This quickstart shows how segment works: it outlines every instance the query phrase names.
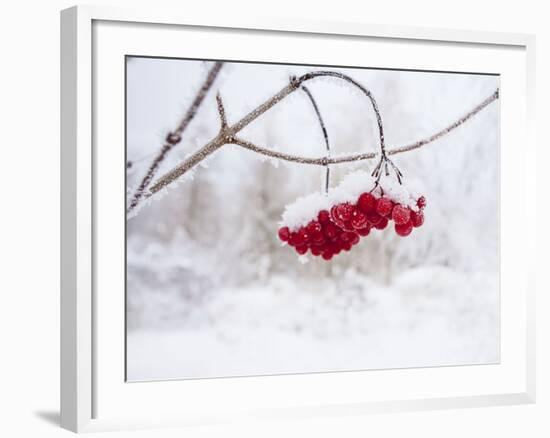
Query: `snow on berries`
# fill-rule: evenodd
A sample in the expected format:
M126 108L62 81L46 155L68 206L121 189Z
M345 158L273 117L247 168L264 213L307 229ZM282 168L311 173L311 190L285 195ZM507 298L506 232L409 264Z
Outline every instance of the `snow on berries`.
M300 256L309 252L314 256L329 260L342 252L351 250L353 246L357 245L362 237L366 237L374 230L383 230L388 227L389 222L393 220L395 233L403 238L410 235L414 229L422 226L424 222L423 211L426 205L426 198L408 190L400 184L382 181L375 187L375 179L365 172L359 171L346 176L342 183L327 194L315 193L300 198L285 208L278 232L279 239L293 248Z

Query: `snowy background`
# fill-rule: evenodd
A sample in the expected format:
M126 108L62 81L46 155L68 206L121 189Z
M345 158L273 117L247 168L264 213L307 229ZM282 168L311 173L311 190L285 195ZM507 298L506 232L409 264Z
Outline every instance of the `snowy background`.
M397 237L391 228L369 235L350 251L327 262L319 258L301 264L293 250L280 245L276 233L285 205L304 195L321 189L323 168L265 160L245 150L226 145L195 171L193 179L178 184L127 221L127 379L145 380L493 363L499 361L498 203L499 199L499 110L498 101L444 138L418 150L392 157L409 181L418 180L428 202L425 225L406 238ZM383 117L387 147L405 145L430 135L462 116L494 91L500 81L494 76L337 68L373 91ZM127 173L128 193L138 184L168 131L177 125L212 64L197 61L129 58L127 66L127 157L133 164ZM161 166L158 177L217 134L219 127L214 92L220 89L231 124L288 83L288 77L316 69L311 67L235 63L226 65L182 140ZM334 78L308 82L324 117L334 154L377 150L377 128L370 104L361 94ZM296 92L244 129L239 136L264 146L306 156L323 156L325 147L314 111L304 93ZM349 171L373 169L375 160L332 167L331 185L336 185Z

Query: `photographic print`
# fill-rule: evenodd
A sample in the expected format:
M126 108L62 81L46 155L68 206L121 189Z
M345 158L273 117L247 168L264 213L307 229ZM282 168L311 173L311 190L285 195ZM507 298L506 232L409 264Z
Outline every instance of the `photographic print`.
M446 366L495 364L500 361L499 340L499 76L480 72L443 72L385 69L362 66L324 66L126 56L126 377L132 381L248 376Z

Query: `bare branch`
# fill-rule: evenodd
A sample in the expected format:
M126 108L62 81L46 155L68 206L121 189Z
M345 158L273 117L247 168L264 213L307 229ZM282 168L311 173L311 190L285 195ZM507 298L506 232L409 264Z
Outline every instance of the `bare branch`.
M361 91L370 99L372 105L378 122L381 147L382 152L384 152L384 137L381 118L376 102L370 91L354 80L350 77L341 73L329 71L316 71L305 74L298 78L293 77L288 85L255 109L253 110L232 126L228 127L224 130L227 138L229 139L236 134L253 121L296 90L305 82L318 77L333 77L348 82ZM150 188L150 192L155 193L170 184L190 169L185 161L163 176ZM203 148L210 148L212 142L217 141L214 139ZM201 153L200 149L197 153Z
M395 148L387 152L390 155L410 151L419 148L440 138L447 134L461 125L485 108L491 103L499 98L499 89L497 88L491 95L470 111L450 125L429 137L408 145Z
M235 137L234 137L230 143L237 145L256 153L273 158L279 159L300 164L305 164L322 166L326 166L332 164L337 164L354 161L370 159L377 157L377 153L373 152L355 155L347 155L331 157L306 157L290 154L280 152L259 146L251 142Z
M300 164L316 165L321 166L373 159L379 154L372 152L358 154L327 157L306 157L283 153L259 146L248 141L236 137L230 142L232 143L259 154L270 157ZM387 155L393 155L411 151L437 140L458 127L478 113L492 102L500 97L498 88L494 93L470 111L453 123L435 134L429 137L408 145L394 148L387 150ZM393 168L398 176L402 177L401 173L397 168ZM389 161L390 165L394 166L393 162ZM378 163L379 167L383 163Z
M216 96L217 106L218 112L220 117L221 125L221 129L223 130L227 128L227 120L226 116L225 109L220 93L218 92Z
M211 153L216 149L222 146L229 139L253 121L295 90L297 85L290 83L261 105L252 111L235 124L223 130L225 137L219 135L198 151L186 160L164 175L150 188L150 193L155 193L170 184ZM196 164L189 166L189 160ZM195 162L196 159L202 156L203 158Z
M218 75L223 65L223 62L215 62L208 74L191 105L175 130L167 135L164 144L150 166L135 192L126 213L131 212L138 204L144 195L145 191L153 179L160 165L170 151L176 145L181 141L182 134L195 116L199 108Z
M319 165L326 166L330 164L335 164L372 159L379 155L373 152L335 157L327 157L313 158L283 153L258 146L248 141L236 137L236 134L246 126L286 97L301 87L303 82L322 76L330 76L346 81L359 89L369 98L376 116L379 128L381 155L391 155L416 149L438 139L457 128L499 97L498 89L490 96L462 117L447 127L435 134L427 138L408 145L391 149L386 151L382 123L377 104L370 91L344 74L328 71L309 72L298 78L292 78L289 84L233 125L222 130L218 136L158 180L150 189L150 194L154 194L174 181L216 150L226 144L234 144L255 152L269 157L302 164Z

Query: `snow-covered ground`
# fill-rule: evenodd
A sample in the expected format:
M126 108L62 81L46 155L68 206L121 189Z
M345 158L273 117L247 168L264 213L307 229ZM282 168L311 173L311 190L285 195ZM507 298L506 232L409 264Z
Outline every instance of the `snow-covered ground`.
M419 150L391 157L406 175L404 181L427 196L426 224L404 239L389 229L369 235L350 251L327 262L318 258L301 264L295 253L277 241L277 227L287 204L321 188L322 168L259 160L253 153L232 147L221 148L204 166L198 166L193 179L178 184L127 222L127 372L129 380L143 380L494 363L499 361L499 234L498 101L451 134ZM347 74L371 89L378 101L389 147L411 143L442 129L492 93L500 81L492 76L344 69ZM177 123L209 67L201 62L151 59L128 60L128 159L134 163L128 174L129 193L136 186L165 135ZM377 150L377 127L369 104L356 92L332 79L309 84L325 119L334 154ZM274 149L309 156L322 156L324 148L320 130L308 100L297 94L283 101L244 130L240 136ZM234 122L287 83L289 75L313 70L309 67L227 64L215 88L223 95L230 124ZM217 133L219 126L212 91L176 149L161 166L160 175ZM372 170L375 161L332 166L332 188L353 170Z
M446 268L426 267L408 271L398 276L392 285L382 286L350 272L344 274L345 294L338 291L334 284L297 285L284 277L274 277L267 286L220 290L214 299L205 306L198 306L187 316L188 326L173 329L141 329L128 332L128 379L134 380L253 375L429 366L494 363L499 361L498 292L494 274L459 275Z

